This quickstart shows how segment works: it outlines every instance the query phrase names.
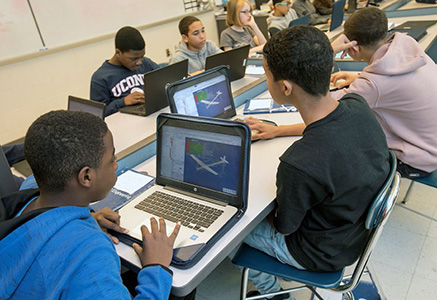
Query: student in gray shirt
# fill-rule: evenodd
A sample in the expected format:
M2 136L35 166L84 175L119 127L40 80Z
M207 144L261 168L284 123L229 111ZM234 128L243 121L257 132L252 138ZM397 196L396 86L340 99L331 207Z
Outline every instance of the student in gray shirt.
M251 4L246 0L230 0L227 4L227 16L226 23L229 27L221 33L220 42L220 48L226 51L240 46L249 45L251 46L250 53L261 51L266 41L264 36L255 22L254 18L251 14Z
M328 19L325 18L320 15L319 15L314 6L309 0L295 0L292 6L292 7L297 13L299 17L306 16L304 15L310 14L311 16L310 23L308 24L313 25L322 24L327 23Z

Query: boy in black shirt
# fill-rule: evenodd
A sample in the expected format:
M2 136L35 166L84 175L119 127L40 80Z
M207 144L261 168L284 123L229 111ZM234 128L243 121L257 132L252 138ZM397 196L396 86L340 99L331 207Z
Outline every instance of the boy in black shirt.
M264 48L263 66L265 70L268 88L274 100L280 104L292 104L297 108L305 124L302 138L291 145L281 157L277 175L277 184L276 209L243 241L251 246L277 258L282 262L299 268L320 271L335 271L353 263L363 250L368 238L368 232L365 228L364 223L367 211L373 199L383 184L389 172L389 154L384 134L365 100L357 94L347 94L338 102L329 95L329 83L333 62L333 51L327 37L318 29L308 26L298 26L286 29L273 36ZM280 290L279 282L274 276L252 270L248 275L262 294Z

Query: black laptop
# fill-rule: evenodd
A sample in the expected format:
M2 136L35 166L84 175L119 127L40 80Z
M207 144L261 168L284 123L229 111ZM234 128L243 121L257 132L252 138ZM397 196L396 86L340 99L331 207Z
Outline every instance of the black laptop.
M102 119L103 120L105 116L105 110L106 106L105 103L89 100L80 98L73 96L70 95L68 98L68 110L71 111L84 111L92 114Z
M165 93L165 86L169 83L180 80L188 75L188 59L184 60L144 74L144 85L145 103L141 104L123 107L118 111L125 113L143 116L147 116L156 112L168 106Z
M307 25L309 24L311 15L309 14L308 14L304 16L294 20L290 21L289 26L290 27L300 25Z
M250 45L247 45L235 48L228 51L221 52L207 57L205 64L205 71L221 65L229 66L230 70L230 77L231 81L237 80L245 76L245 74L250 47Z
M409 21L401 24L393 28L393 30L401 30L412 29L425 28L425 29L437 23L437 20L426 20L424 21Z
M339 27L343 23L344 13L344 9L346 1L347 0L339 0L334 3L333 6L331 22L329 25L325 25L320 28L319 29L323 31L332 31Z
M427 32L426 28L413 28L411 29L394 29L390 31L388 35L389 37L395 33L396 32L404 33L410 36L416 40L416 41L420 41L427 33Z

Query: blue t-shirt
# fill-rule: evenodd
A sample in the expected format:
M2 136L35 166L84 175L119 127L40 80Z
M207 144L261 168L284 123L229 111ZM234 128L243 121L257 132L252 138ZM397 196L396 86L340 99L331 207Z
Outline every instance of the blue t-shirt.
M91 79L90 96L91 100L102 102L106 104L105 116L116 113L120 108L125 106L124 101L124 97L128 95L135 90L143 90L144 83L143 79L143 75L148 72L160 68L157 64L148 58L144 57L141 65L137 70L132 71L122 66L117 66L105 61L102 65L93 75Z

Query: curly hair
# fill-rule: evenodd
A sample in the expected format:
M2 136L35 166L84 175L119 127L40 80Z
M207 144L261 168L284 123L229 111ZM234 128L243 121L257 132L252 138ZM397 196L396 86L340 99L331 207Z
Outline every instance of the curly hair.
M326 95L329 89L330 76L333 65L333 51L329 41L325 34L319 30L311 26L306 25L304 26L296 26L282 30L276 34L268 41L264 47L263 52L269 69L272 73L275 80L291 80L301 87L305 92L315 96L322 96Z
M38 185L41 190L50 193L56 193L64 191L66 184L72 177L76 176L81 169L86 166L93 168L99 168L106 149L104 142L104 138L108 131L107 125L99 118L89 113L77 111L69 111L59 110L57 111L52 111L41 116L30 126L26 134L24 148L25 156L32 170Z

